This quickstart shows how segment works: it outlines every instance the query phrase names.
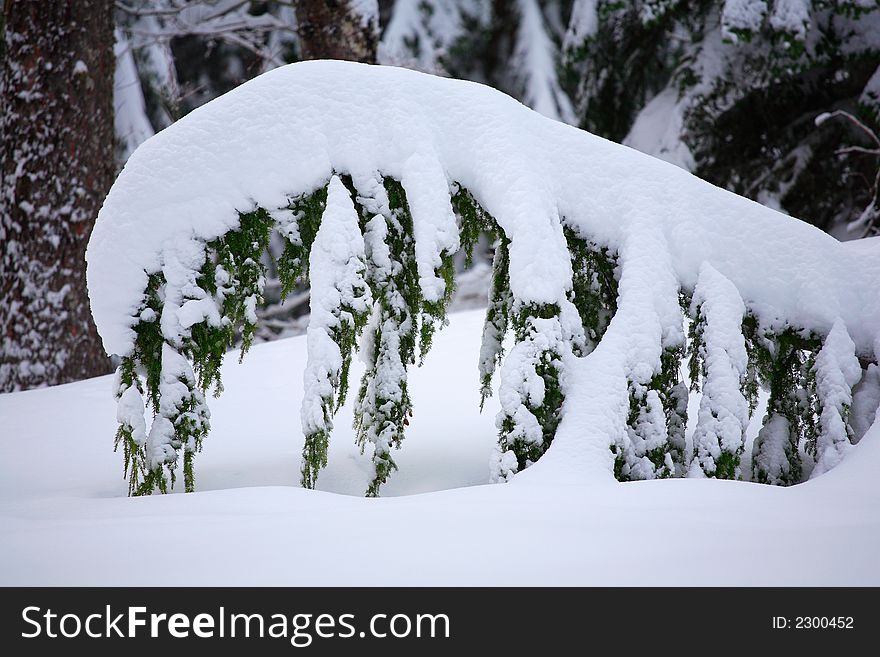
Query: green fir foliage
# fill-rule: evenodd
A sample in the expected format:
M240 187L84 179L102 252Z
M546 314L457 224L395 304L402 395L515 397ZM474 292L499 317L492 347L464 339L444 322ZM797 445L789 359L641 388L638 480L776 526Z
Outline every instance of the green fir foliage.
M420 319L419 362L423 362L432 345L434 335L438 327L445 326L447 322L446 309L452 297L455 286L455 271L453 255L444 251L441 255L441 266L437 269L437 273L444 282L445 287L443 296L437 301L422 300L422 313Z
M544 381L544 394L540 404L525 399L526 406L541 427L542 439L540 443L529 442L520 438L510 438L515 428L515 420L507 415L502 419L499 440L502 450L512 450L517 459L519 472L538 460L546 451L552 442L561 418L561 410L564 398L560 380L562 354L552 348L544 350L537 355L534 371ZM535 320L559 318L560 308L555 304L524 304L517 312L513 313L512 322L515 340L521 342L532 339L538 330Z
M288 209L296 224L260 208L239 214L238 227L205 244L205 258L195 282L216 305L220 321L204 319L179 336L164 336L161 321L167 284L162 271L149 273L141 304L132 320L135 348L120 361L118 397L133 386L142 393L147 407L173 425L172 450L183 451L182 467L186 491L194 490L194 458L210 426L203 394L212 387L217 395L223 390L219 372L226 352L240 342L243 356L252 340L265 276L265 253L273 228L287 240L278 265L284 296L306 280L310 253L327 200L326 186L292 200ZM344 358L334 395L325 406L326 424L345 401L352 354L360 334L366 329L367 368L360 385L355 411L355 427L361 448L373 443L375 474L366 492L374 497L397 466L391 454L401 443L412 412L406 369L429 351L435 329L443 325L454 282L453 253L442 253L437 275L446 282L446 293L437 302L426 302L420 289L413 233L413 221L403 186L391 177L382 178L380 214L357 194L351 177L341 176L352 194L365 236L371 223L381 219L382 237L390 255L391 267L381 267L368 256L365 276L374 300L371 320L365 312L341 308L352 321L342 321L331 336ZM501 417L499 444L515 454L519 471L538 460L552 442L560 421L564 396L561 383L562 349L570 347L576 356L587 356L602 338L617 308L617 255L566 227L564 231L571 256L573 275L569 299L576 308L588 342L583 348L550 341L550 347L535 345L531 366L544 383L543 399L522 401L540 426L540 440L526 440L512 417ZM770 390L768 413L784 416L792 430L786 452L791 465L785 484L797 483L801 476L803 455L815 453L816 405L812 357L820 345L816 338L791 328L773 332L761 328L752 314L742 322L749 355L749 374L743 390L754 410L759 384ZM512 328L517 345L535 338L543 321L560 319L559 305L516 303L510 288L510 240L467 190L455 185L451 203L459 221L460 243L468 258L483 233L497 242L480 359L481 401L491 394L491 378L501 361L503 337ZM655 477L682 476L685 469L684 428L686 424L687 393L679 369L687 356L692 388L698 390L702 367L698 354L702 340L702 319L698 308L689 332L689 346L665 347L658 371L647 384L632 384L628 422L631 430L651 425L655 439L665 427L666 439L645 451ZM177 457L149 469L146 446L135 440L132 427L122 424L116 434L132 496L167 491L174 483ZM186 388L173 409L162 406L163 352L170 347L192 366L192 372L174 375ZM329 430L320 430L307 439L303 457L303 486L314 486L319 470L326 465ZM633 456L621 445L616 445L614 471L619 481L628 479ZM724 455L717 461L718 477L733 477L739 465L737 455ZM756 468L754 481L769 480ZM663 409L645 407L658 398ZM681 304L691 306L685 293Z
M615 271L617 264L616 257L606 248L597 246L578 236L572 228L566 227L564 231L570 254L573 274L571 300L577 309L587 338L586 353L576 355L585 355L593 350L604 334L617 308L618 286Z
M324 420L323 427L305 435L302 458L301 485L305 488L315 488L320 471L327 465L330 433L333 415L344 405L348 392L351 361L357 341L369 318L369 311L362 311L343 301L339 308L339 320L337 325L330 330L330 336L339 349L342 360L338 380L332 381L333 391L329 397L322 400ZM340 178L353 199L357 198L351 178L346 176ZM355 202L355 207L362 226L365 221L366 214L363 208ZM355 298L360 298L366 291L354 289Z
M509 268L509 239L501 233L497 239L493 261L488 303L484 326L479 367L481 400L480 405L481 411L486 400L492 393L492 378L503 358L503 341L509 327L513 301L510 289Z
M366 492L367 496L378 496L380 487L397 467L390 450L400 447L412 408L406 377L406 368L415 362L415 351L419 333L417 319L421 310L422 300L416 261L411 215L403 187L398 181L386 177L382 182L387 195L389 215L384 218L387 231L386 240L392 262L392 272L381 271L368 261L368 276L374 301L378 306L369 338L374 352L372 360L362 380L355 411L355 426L358 443L363 451L368 441L374 444L373 460L375 472ZM379 385L387 376L396 379L393 385Z
M278 260L278 272L282 287L282 298L286 297L302 281L307 281L310 250L315 239L326 204L327 196L327 188L326 184L309 194L305 194L291 200L288 208L294 215L297 230L292 234L288 233L283 252Z
M133 436L133 428L124 422L119 425L115 440L114 451L118 451L120 445L123 451L124 465L124 475L129 481L129 495L135 495L146 470L144 447L136 442ZM137 388L139 392L143 393L143 387L136 371L135 359L126 356L119 365L120 388L116 397L119 398L124 390L133 386Z
M687 459L685 434L687 422L687 411L688 393L687 388L681 377L681 364L685 357L686 349L681 346L665 348L661 356L661 371L651 380L651 387L658 392L664 410L668 440L661 460L659 453L648 457L668 476L675 476L676 472L683 474ZM665 453L669 454L675 467L675 472L669 471L665 464ZM663 461L662 467L659 461Z
M465 267L470 267L473 260L473 251L480 237L484 233L497 236L499 230L495 221L479 204L467 189L459 186L451 198L452 207L459 220L460 234L460 247L465 256Z
M763 386L769 391L766 421L781 415L788 423L788 435L784 450L788 463L788 469L777 482L761 466L760 454L766 447L760 440L755 439L752 480L761 483L778 483L782 485L793 485L801 480L803 469L802 457L812 444L814 450L817 430L816 421L817 403L815 393L815 380L811 372L814 355L821 346L821 341L813 335L788 327L781 330L771 331L761 328L756 318L749 314L744 321L747 350Z

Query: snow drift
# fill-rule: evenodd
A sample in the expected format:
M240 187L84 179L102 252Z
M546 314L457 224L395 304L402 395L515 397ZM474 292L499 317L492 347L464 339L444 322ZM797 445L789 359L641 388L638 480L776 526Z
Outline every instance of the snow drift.
M478 414L479 389L459 382L479 353L480 312L454 314L422 368L412 374L412 391L417 407L397 473L377 500L359 497L370 479L371 460L354 445L350 405L341 412L328 464L315 491L299 489L298 460L303 438L288 428L303 394L302 380L290 374L306 367L306 335L255 346L242 365L232 353L223 373L228 391L212 405L214 428L199 461L198 493L130 498L108 441L115 423L109 377L0 396L0 584L37 586L406 585L636 585L880 586L880 487L875 472L880 453L880 426L873 428L830 473L790 489L716 480L662 480L606 486L585 482L568 486L489 485L485 464L495 440L491 417L498 401L488 399L486 413ZM449 389L443 397L435 394L439 384ZM371 555L394 555L378 562Z

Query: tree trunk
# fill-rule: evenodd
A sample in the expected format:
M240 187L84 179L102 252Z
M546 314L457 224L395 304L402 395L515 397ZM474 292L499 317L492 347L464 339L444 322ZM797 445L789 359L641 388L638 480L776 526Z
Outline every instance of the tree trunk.
M90 314L85 278L85 249L96 215L114 177L113 88L114 63L113 0L4 0L4 51L0 68L0 95L4 105L0 122L2 145L2 194L0 198L0 241L3 245L0 282L0 392L63 383L109 372L109 366Z
M299 0L296 4L296 14L302 59L335 59L375 63L378 43L378 15L364 15L353 7L354 3L349 0Z

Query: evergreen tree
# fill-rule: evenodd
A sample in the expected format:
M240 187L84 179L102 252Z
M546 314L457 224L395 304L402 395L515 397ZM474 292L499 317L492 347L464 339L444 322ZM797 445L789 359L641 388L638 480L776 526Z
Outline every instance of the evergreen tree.
M877 164L869 158L842 158L834 155L839 146L859 136L844 124L816 132L812 120L819 114L846 107L876 130L878 113L877 79L880 68L880 4L869 0L725 0L641 0L625 3L608 0L583 0L575 3L566 37L565 63L571 83L576 85L575 101L582 127L673 162L718 185L804 219L844 237L844 226L855 220L868 205L873 188L853 180L874 180Z
M454 257L489 233L497 248L478 373L484 400L500 363L498 445L491 464L491 479L505 482L546 458L575 476L614 476L621 481L682 476L689 470L684 433L687 406L681 371L687 350L684 313L690 314L692 381L702 378L703 393L690 473L727 478L739 478L744 432L760 383L770 391L766 418L753 448L752 480L777 485L793 485L811 474L816 456L828 466L846 445L839 430L854 402L856 343L863 358L875 346L873 289L848 275L875 265L863 248L841 246L829 237L646 157L528 112L508 97L479 86L388 68L324 61L293 66L256 80L155 139L126 166L104 207L94 242L96 309L110 346L123 355L117 377L119 441L135 495L173 486L181 455L186 489L194 489L192 462L209 428L205 392L220 392L220 367L226 351L241 337L243 355L254 336L269 266L262 257L274 232L285 242L276 266L283 295L311 282L313 298L305 395L303 485L313 486L326 459L333 414L345 395L348 361L360 327L365 371L355 406L357 441L372 457L374 472L366 493L375 497L392 472L413 409L407 370L427 354L436 330L443 326L454 283ZM302 103L306 113L254 115L232 149L220 139L229 119L239 120L261 98ZM222 189L226 200L181 229L179 196L212 199ZM822 343L828 294L838 296L837 314L854 328L851 342L839 326ZM202 177L171 181L188 157L194 165L204 152L214 164ZM264 181L260 164L293 161L291 180L276 171ZM113 246L139 231L148 247L121 254ZM130 299L109 293L109 274L120 271ZM473 104L497 112L497 123L470 114ZM147 405L155 415L148 433L136 415ZM478 157L461 157L460 144L478 143ZM393 149L380 124L394 118ZM774 286L765 288L755 264L765 267ZM131 217L157 216L149 231ZM451 104L449 115L437 114L438 101ZM513 347L501 358L508 331ZM251 143L246 168L238 160ZM325 107L336 113L315 121Z
M818 114L838 109L850 110L875 132L880 128L880 6L872 0L572 0L422 0L382 0L378 13L373 3L297 3L255 2L224 4L214 0L191 7L163 0L130 0L118 13L120 28L132 46L154 129L270 67L301 59L327 57L392 64L491 84L547 115L671 161L719 185L812 222L840 237L862 237L864 226L852 226L872 200L878 186L860 182L876 179L876 160L866 155L838 155L839 145L861 142L855 127L839 122L816 131L811 123Z

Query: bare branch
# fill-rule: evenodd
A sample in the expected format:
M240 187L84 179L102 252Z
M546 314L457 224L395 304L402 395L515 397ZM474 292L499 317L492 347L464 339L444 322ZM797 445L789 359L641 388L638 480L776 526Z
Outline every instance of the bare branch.
M870 188L871 200L861 213L858 218L847 225L847 231L853 232L861 228L860 239L870 235L880 233L880 166L878 166L876 175ZM878 148L867 148L859 146L849 146L835 150L835 155L843 155L855 153L880 156L880 138L877 133L851 113L843 110L837 110L830 113L823 113L816 117L815 126L820 126L830 119L838 117L846 119L864 133L876 144Z
M843 155L853 153L869 154L870 155L880 156L880 149L870 149L862 147L856 146L850 146L835 150L835 155Z
M115 5L116 9L121 11L131 16L138 17L155 16L153 17L164 16L173 16L178 14L185 9L199 4L203 4L211 0L193 0L187 5L175 5L167 7L153 8L139 7L135 7L128 5L120 0L116 0Z
M880 138L874 131L855 116L849 112L842 110L836 110L829 113L823 113L816 117L815 121L816 127L820 126L832 118L843 118L851 122L867 135L880 148Z
M192 35L222 41L239 47L253 54L271 68L285 63L267 42L268 34L283 32L296 34L296 27L281 20L271 13L251 14L252 0L197 0L187 3L176 0L167 0L151 7L140 7L120 0L116 3L118 9L136 18L153 17L152 21L138 21L126 30L138 47L154 43L166 43L179 36ZM274 0L277 6L292 6L292 0Z

